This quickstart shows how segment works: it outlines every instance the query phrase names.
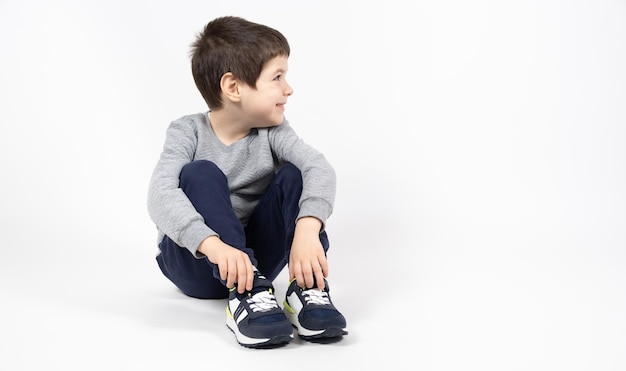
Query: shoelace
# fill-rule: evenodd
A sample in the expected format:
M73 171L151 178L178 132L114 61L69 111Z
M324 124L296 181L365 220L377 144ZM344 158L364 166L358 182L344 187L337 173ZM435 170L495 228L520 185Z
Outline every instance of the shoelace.
M308 305L309 304L326 305L330 305L330 301L327 292L314 288L315 289L303 290L302 293Z
M250 302L250 307L254 312L263 311L268 311L278 307L278 305L275 296L269 291L261 291L257 293L246 299L249 304Z

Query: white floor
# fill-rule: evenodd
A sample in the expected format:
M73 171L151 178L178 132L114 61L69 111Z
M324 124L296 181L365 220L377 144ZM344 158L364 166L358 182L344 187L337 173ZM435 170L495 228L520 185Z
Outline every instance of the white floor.
M79 2L70 0L22 2L9 0L0 2L0 278L0 370L169 370L247 367L328 370L394 367L413 370L594 370L626 370L626 78L626 4L622 1L418 2L410 9L394 2L329 2L295 6L296 2L219 4L203 1L163 2ZM287 116L303 137L326 153L339 177L336 209L329 222L332 296L348 319L349 335L336 344L310 344L297 340L282 349L252 350L239 346L225 324L225 302L190 299L179 293L160 273L154 260L156 231L148 217L145 204L148 179L161 148L165 129L170 120L204 108L188 71L187 48L194 35L213 15L236 14L281 28L291 42L290 80L296 92L289 100ZM285 293L285 274L275 282L280 297Z
M239 346L225 324L225 301L203 301L183 296L161 276L154 262L146 228L139 228L133 238L131 220L122 218L126 222L80 231L81 226L56 221L57 233L43 225L44 234L20 230L5 231L5 244L0 256L2 305L0 311L0 370L164 370L175 368L233 367L231 362L280 367L298 363L303 370L317 370L320 363L330 363L329 369L372 366L379 368L397 362L407 369L434 370L621 370L626 364L626 335L623 237L618 230L606 228L612 235L586 230L562 235L549 231L539 234L523 226L513 231L490 231L485 227L475 231L419 228L388 240L381 234L394 232L389 228L380 229L380 221L369 224L355 217L356 227L335 222L335 248L330 255L333 271L330 279L334 301L348 318L350 334L339 343L324 345L295 341L282 349L250 350ZM279 296L285 292L285 279L275 281ZM73 239L64 239L66 230L73 230ZM137 218L138 227L146 224Z

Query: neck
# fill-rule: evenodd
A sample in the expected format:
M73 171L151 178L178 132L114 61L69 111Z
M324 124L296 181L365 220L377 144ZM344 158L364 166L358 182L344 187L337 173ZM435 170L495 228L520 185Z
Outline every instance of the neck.
M233 115L229 114L226 110L222 109L209 112L209 118L212 129L220 141L226 145L230 145L245 137L250 132L250 128L242 123L240 120L233 119Z

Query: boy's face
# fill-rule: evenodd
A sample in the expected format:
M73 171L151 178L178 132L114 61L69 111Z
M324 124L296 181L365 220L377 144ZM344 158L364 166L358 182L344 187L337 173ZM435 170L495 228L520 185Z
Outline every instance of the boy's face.
M289 96L293 93L293 89L287 84L286 75L288 68L288 57L284 56L278 56L266 62L259 77L256 82L256 90L245 84L240 87L242 109L252 127L259 128L277 126L282 123L285 109L285 105Z

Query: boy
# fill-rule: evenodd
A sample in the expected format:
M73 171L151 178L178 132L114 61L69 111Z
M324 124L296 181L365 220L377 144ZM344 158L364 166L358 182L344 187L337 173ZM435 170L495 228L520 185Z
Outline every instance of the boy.
M192 72L196 85L209 108L208 112L189 115L173 121L168 128L162 153L151 178L148 195L148 211L158 230L159 253L156 259L163 274L187 296L214 299L228 298L226 323L242 346L256 348L272 347L286 344L293 339L292 325L302 339L313 341L336 340L347 334L345 317L334 307L329 295L327 251L329 246L324 224L334 208L336 174L323 155L300 139L284 117L285 104L293 92L285 79L290 48L284 36L274 29L236 17L220 17L208 23L192 45ZM272 282L287 264L290 280L282 310L276 299Z

